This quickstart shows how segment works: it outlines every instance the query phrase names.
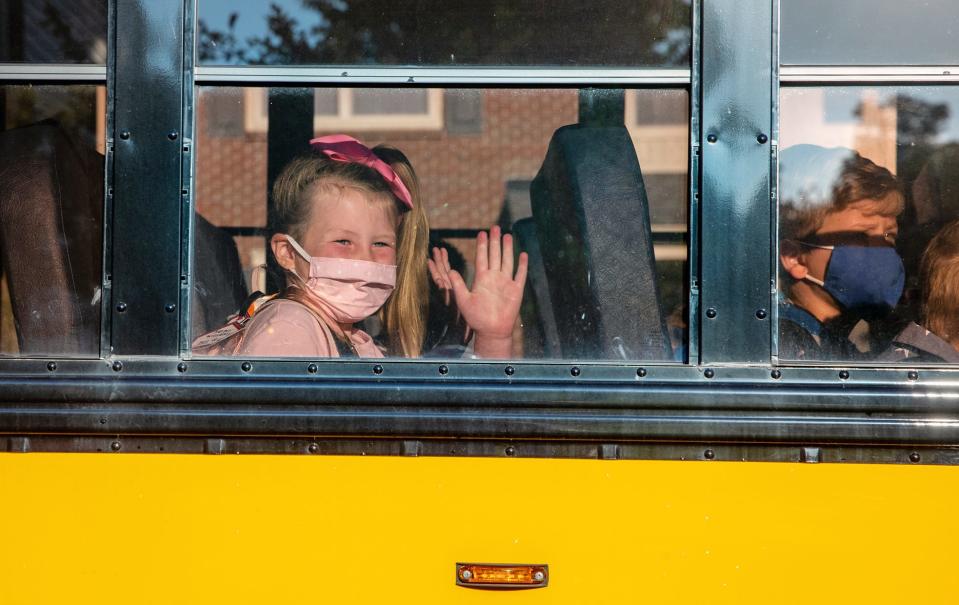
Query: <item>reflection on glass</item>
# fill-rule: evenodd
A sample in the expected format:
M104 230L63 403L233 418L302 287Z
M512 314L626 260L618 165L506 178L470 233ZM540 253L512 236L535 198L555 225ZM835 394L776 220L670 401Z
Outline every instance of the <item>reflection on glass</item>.
M628 3L605 0L590 3L502 1L451 4L442 0L419 0L415 2L385 2L381 0L352 0L337 2L286 0L239 5L222 0L200 0L198 56L202 64L246 64L269 65L296 64L421 65L545 65L562 67L643 65L668 67L689 65L690 25L690 0L650 0Z
M838 87L786 88L781 91L780 216L780 358L821 362L830 360L928 363L959 362L957 331L942 317L955 317L959 307L959 251L955 223L959 218L959 120L959 88L931 87Z
M638 195L598 200L550 184L564 182L564 171L544 168L554 131L579 119L580 90L426 89L411 90L317 89L315 99L342 99L336 122L310 132L288 134L299 139L345 132L371 146L387 144L406 154L418 177L419 207L425 210L430 245L447 251L440 258L470 283L477 278L475 235L495 224L512 233L518 247L530 254L530 269L519 320L512 330L510 358L683 359L685 352L685 293L688 138L688 94L683 90L622 90L620 127L575 130L572 134L583 137L575 149L625 144L623 158L638 156L639 166L626 162L614 168L626 183L645 183L655 259L650 258L632 234L646 228ZM263 106L271 101L267 89L207 87L198 90L197 212L223 233L235 236L239 261L236 267L208 271L242 276L246 291L280 286L284 273L272 271L268 280L256 266L277 261L269 239L278 228L266 223L268 135L274 141ZM429 304L420 306L424 326L414 351L398 346L388 317L375 316L361 325L389 355L459 358L474 352L464 341L464 326L446 300L445 290L423 271L418 279L430 289ZM643 324L635 305L641 299L656 301L657 292L662 322L652 336L611 333L616 323ZM570 211L554 216L536 198L538 172L541 193ZM629 278L644 261L651 269L645 286L631 283ZM194 330L195 337L223 325L225 316ZM202 255L197 241L197 273L214 260ZM670 343L651 354L648 349L657 338ZM607 249L617 252L593 259L588 251ZM365 113L356 112L357 99L369 99ZM417 263L426 264L426 247L417 252ZM434 122L418 122L424 109ZM608 182L594 183L595 190L607 191ZM317 112L314 125L329 119ZM219 109L233 116L228 126ZM307 264L298 274L308 275ZM382 105L382 115L372 115Z
M106 59L107 0L43 0L39 1L26 1L0 2L0 62L25 63L85 63L104 64Z
M792 65L955 65L957 61L956 49L959 32L959 14L954 0L925 0L921 2L903 2L899 0L784 0L781 4L781 63Z
M99 354L100 292L102 253L103 157L105 89L92 86L7 86L0 88L4 120L0 141L0 258L3 264L0 285L0 355L47 355L95 357Z

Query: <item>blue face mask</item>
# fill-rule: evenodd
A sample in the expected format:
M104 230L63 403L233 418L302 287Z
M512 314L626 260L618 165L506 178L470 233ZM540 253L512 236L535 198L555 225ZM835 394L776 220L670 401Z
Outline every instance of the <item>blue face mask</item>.
M823 281L807 275L805 279L822 287L846 310L865 318L885 316L898 302L904 289L905 272L902 260L894 248L883 246L851 246L847 245L827 246L806 243L807 246L833 250Z

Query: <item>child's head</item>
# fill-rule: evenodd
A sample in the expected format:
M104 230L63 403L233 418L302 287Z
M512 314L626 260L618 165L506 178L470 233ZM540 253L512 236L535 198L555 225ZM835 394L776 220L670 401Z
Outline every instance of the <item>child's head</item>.
M309 275L308 263L293 248L285 236L292 236L312 257L343 258L395 265L397 258L397 234L405 216L405 208L393 194L391 188L377 170L357 162L334 160L319 150L296 158L286 166L274 184L271 246L280 266L288 271L295 270L298 275Z
M948 224L937 233L924 252L921 263L922 299L923 326L959 349L959 219Z
M828 149L812 145L798 145L784 150L780 158L780 259L786 292L795 304L806 309L821 321L836 317L844 311L862 311L872 314L894 306L902 291L902 263L894 248L898 228L897 219L903 208L903 198L897 178L888 170L846 148Z

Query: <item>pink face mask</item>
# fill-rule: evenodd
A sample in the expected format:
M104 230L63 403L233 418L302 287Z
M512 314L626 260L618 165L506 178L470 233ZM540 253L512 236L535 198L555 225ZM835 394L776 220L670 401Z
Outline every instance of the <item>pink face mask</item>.
M305 280L294 272L302 280L324 310L339 323L356 323L374 314L383 306L395 287L396 277L396 266L366 261L323 257L312 257L291 237L287 234L286 239L300 255L311 264L309 278Z

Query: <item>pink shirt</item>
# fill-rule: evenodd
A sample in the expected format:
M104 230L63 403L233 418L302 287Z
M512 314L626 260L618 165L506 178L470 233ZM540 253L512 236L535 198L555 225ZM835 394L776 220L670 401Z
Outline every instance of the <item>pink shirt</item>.
M321 322L303 305L295 301L284 299L276 299L265 304L257 310L246 329L241 346L235 355L250 357L335 357L339 356L331 329ZM348 335L359 357L382 358L384 354L368 334L358 329L354 329Z

